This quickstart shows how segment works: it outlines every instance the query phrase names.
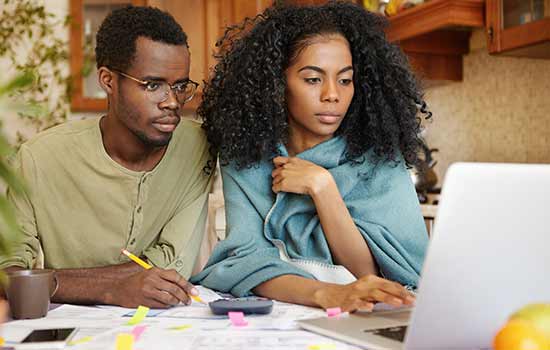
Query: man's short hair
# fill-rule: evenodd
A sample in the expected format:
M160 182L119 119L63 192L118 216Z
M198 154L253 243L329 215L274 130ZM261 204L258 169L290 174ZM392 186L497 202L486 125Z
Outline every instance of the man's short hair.
M188 46L187 37L181 27L171 15L156 8L148 7L139 7L130 6L112 11L105 19L99 28L96 39L97 42L95 50L97 66L98 68L103 66L122 71L126 71L131 65L136 52L136 41L138 37L145 37L155 41L176 45L183 45Z

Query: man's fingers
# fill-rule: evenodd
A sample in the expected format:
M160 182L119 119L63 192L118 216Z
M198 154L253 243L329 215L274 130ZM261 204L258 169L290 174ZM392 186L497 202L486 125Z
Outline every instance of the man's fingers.
M169 307L173 305L177 305L180 301L170 293L162 290L158 287L163 281L159 278L155 280L149 280L142 288L142 296L149 300L153 300L165 306L162 307Z
M150 298L169 307L174 305L178 305L181 301L170 293L159 289L155 289L155 290L151 292L148 296Z
M164 280L161 280L155 285L156 289L169 294L174 297L177 301L177 303L182 302L185 304L189 304L190 300L185 290L181 288L178 284Z
M180 287L182 289L189 295L193 295L195 296L199 294L196 288L184 278L176 271L172 269L173 270L164 270L162 274L161 273L161 277L169 281L174 283Z

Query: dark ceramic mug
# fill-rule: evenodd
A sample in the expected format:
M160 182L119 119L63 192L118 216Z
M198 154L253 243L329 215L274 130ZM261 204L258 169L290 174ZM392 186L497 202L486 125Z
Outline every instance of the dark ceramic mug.
M8 272L9 284L6 289L6 293L10 307L11 312L14 319L30 319L44 317L48 311L51 297L57 292L58 284L54 270L42 269L34 270L21 270Z

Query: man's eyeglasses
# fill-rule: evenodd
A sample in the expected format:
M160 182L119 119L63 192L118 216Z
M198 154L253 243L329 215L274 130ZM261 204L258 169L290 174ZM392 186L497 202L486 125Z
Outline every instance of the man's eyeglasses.
M147 95L153 103L161 103L167 100L169 95L170 88L174 93L178 102L181 104L188 102L194 97L196 90L199 84L189 79L185 81L179 82L172 85L163 81L151 81L141 80L126 73L114 69L113 71L123 76L136 82L144 87Z

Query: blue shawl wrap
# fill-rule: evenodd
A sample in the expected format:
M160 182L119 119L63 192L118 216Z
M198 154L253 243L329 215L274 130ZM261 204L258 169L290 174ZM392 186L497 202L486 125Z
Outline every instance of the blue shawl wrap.
M222 174L226 216L227 238L216 246L204 270L192 277L191 282L201 284L209 288L239 296L249 295L254 287L275 277L289 274L313 278L309 273L280 259L278 249L273 242L282 241L290 258L312 260L333 265L332 257L313 203L310 196L283 192L276 195L271 191L273 163L266 160L255 167L237 170L232 164L222 167ZM382 276L405 285L416 286L427 246L428 238L415 190L404 162L379 161L374 163L368 155L359 162L352 163L345 157L346 145L344 138L335 137L301 153L297 157L310 161L330 171L353 219L368 245L377 263ZM280 146L280 152L284 157L288 154L284 146Z

